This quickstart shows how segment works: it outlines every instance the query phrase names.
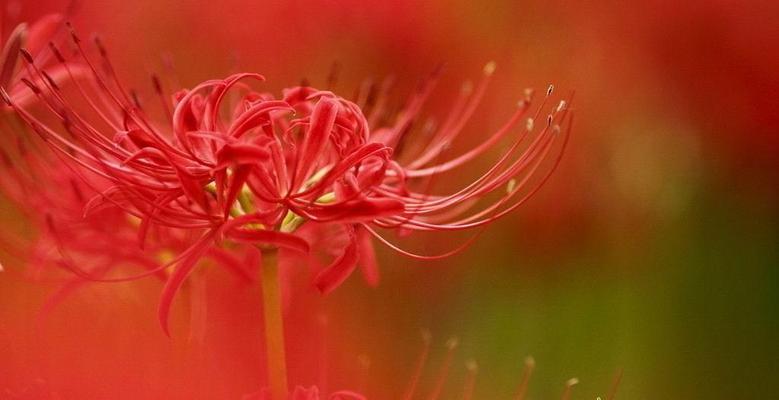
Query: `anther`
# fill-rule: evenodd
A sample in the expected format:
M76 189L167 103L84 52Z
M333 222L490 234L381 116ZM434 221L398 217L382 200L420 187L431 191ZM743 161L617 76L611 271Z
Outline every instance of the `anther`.
M151 78L154 90L159 94L162 94L163 91L161 82L159 78L156 74L151 74Z
M34 94L39 95L41 92L39 88L34 84L32 82L25 78L22 78L21 81L32 90Z
M60 63L65 63L65 59L64 58L59 50L53 42L49 42L49 48Z
M58 91L59 89L59 87L54 80L47 72L42 70L42 74L45 78L49 84L53 89Z
M579 380L576 378L572 378L567 381L566 380L565 389L561 398L563 400L568 400L570 397L571 391L573 386L579 383Z
M535 90L531 88L527 88L523 91L525 99L528 101L528 102L532 100L533 95L535 92Z
M526 124L526 130L528 131L532 131L534 128L534 119L532 118L528 118Z
M490 61L484 66L483 70L484 74L488 76L493 74L495 71L497 66L495 62L494 61Z
M471 81L467 81L462 84L461 90L464 94L468 94L472 92L473 90L474 85L473 84Z
M81 40L77 35L70 21L67 21L65 24L69 32L74 43L78 44L82 41Z
M32 64L34 63L33 57L31 55L26 49L22 48L20 48L19 51L22 56L27 63Z
M107 57L107 51L105 47L103 46L102 41L98 35L95 35L93 39L94 42L99 52L102 57Z
M554 87L554 85L550 84L547 90L547 94L545 95L549 96L553 93Z

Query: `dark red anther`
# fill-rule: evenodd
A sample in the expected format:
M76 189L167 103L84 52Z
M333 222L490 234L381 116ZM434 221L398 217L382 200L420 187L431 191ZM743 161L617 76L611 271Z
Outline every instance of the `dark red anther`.
M59 87L54 80L46 71L42 70L42 75L44 76L48 83L54 90L59 91Z
M133 89L130 89L130 95L132 99L133 103L138 109L142 109L141 103L139 97L137 93L138 92Z
M162 94L163 93L162 86L161 82L159 78L156 74L151 74L151 78L154 89L158 94Z
M39 88L33 83L27 79L26 78L22 78L21 81L33 91L33 93L37 95L41 94L41 92Z
M59 50L53 42L49 42L49 47L54 55L60 63L65 63L65 59L64 58Z
M107 57L107 51L105 47L103 46L102 41L98 35L95 35L93 40L99 52L102 57Z
M19 52L27 63L32 64L34 63L33 57L31 55L26 49L22 48L20 48Z
M77 35L71 23L69 21L65 23L65 24L70 33L72 39L74 43L79 44L80 44L81 40Z

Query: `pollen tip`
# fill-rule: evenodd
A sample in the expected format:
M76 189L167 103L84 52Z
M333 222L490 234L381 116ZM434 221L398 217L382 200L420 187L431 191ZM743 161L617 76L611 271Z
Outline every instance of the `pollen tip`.
M457 337L453 337L446 341L446 347L451 350L455 348L459 345L459 340Z
M95 34L97 35L94 35L93 40L101 56L105 57L107 56L107 52L105 48L99 35Z
M157 74L151 73L151 78L154 90L158 93L162 93L162 85L160 80Z
M20 48L19 51L22 56L27 63L31 64L35 63L34 62L32 55L29 52L29 51L23 48Z
M532 356L528 356L524 359L524 363L527 367L531 368L535 367L535 360Z
M513 179L513 178L509 180L507 186L507 194L511 194L516 188L516 179Z
M53 78L45 71L41 71L41 72L51 87L55 90L59 90L59 86L58 86Z
M67 28L74 43L78 44L82 41L81 40L76 33L74 28L71 22L67 21L65 24Z
M422 338L425 343L430 343L432 340L432 335L429 329L424 328L422 329L421 330L421 334Z
M22 78L21 81L27 86L36 94L40 94L40 91L38 87L33 83L27 79L26 78Z
M495 71L497 67L497 65L495 61L490 61L484 66L483 70L484 74L488 76L493 74Z
M472 92L473 88L473 83L470 81L465 81L462 85L461 90L463 93L468 94Z
M579 383L579 379L574 377L566 381L566 387L571 387Z
M64 58L59 50L53 42L49 42L49 48L60 63L64 63L65 59Z
M566 109L567 108L567 104L565 100L561 100L557 108L557 112L560 112Z

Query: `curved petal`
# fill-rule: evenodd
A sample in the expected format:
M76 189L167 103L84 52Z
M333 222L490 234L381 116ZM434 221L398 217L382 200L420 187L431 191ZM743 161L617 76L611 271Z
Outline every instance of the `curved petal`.
M357 266L358 256L356 239L353 231L350 227L350 240L345 248L343 253L337 258L325 269L319 273L315 279L315 285L322 294L328 294L344 282Z

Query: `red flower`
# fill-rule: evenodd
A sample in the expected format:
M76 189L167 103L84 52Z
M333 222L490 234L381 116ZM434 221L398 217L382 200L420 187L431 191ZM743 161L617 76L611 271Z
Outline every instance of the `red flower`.
M330 92L303 86L286 89L280 98L252 89L251 83L265 80L260 74L242 73L174 93L171 112L159 79L154 78L154 88L163 101L163 111L156 113L123 89L99 41L102 69L90 61L78 36L72 34L74 46L92 72L94 90L76 81L75 94L61 89L40 67L29 53L22 51L32 78L22 80L62 124L62 129L45 123L5 91L4 98L54 152L103 183L86 208L86 214L107 207L119 209L140 219L139 239L142 244L151 226L164 232L195 231L200 237L174 259L175 267L163 291L159 316L165 328L171 299L200 258L222 241L302 253L309 251L309 243L296 232L304 224L320 227L339 226L346 240L343 250L316 278L316 286L325 294L341 284L360 263L370 283L378 280L370 236L407 255L426 259L444 257L463 249L482 231L478 229L469 241L450 252L436 256L414 255L390 243L377 229L402 231L450 231L483 227L521 205L549 176L531 180L561 137L561 123L570 127L569 111L565 101L545 112L547 96L531 117L526 118L533 92L527 91L516 112L503 127L475 147L455 157L446 157L446 150L475 113L494 70L494 64L486 65L483 78L473 91L464 91L440 128L414 136L413 124L431 93L438 73L421 86L390 124L380 124L394 116L386 111L386 92L362 92L355 103ZM507 136L513 136L504 152L477 180L449 194L429 194L430 182L485 154ZM49 46L65 72L72 70L55 45ZM165 119L150 117L156 114L168 114ZM544 123L535 123L546 112Z

